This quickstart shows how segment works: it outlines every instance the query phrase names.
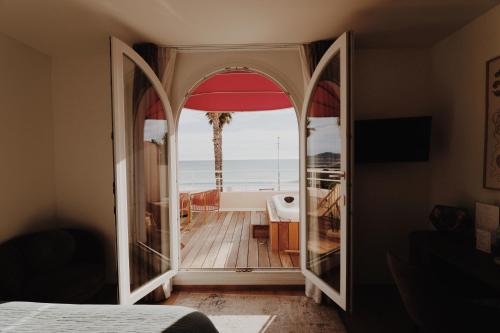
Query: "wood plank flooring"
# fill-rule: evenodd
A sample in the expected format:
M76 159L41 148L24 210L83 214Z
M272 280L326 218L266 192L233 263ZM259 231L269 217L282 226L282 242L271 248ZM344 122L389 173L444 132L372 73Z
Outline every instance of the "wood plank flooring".
M300 268L300 258L298 254L292 254L285 252L271 251L269 239L256 239L251 236L251 221L267 218L264 212L237 212L212 212L194 213L189 224L184 221L181 226L181 269L208 269L213 268L238 269L261 268Z

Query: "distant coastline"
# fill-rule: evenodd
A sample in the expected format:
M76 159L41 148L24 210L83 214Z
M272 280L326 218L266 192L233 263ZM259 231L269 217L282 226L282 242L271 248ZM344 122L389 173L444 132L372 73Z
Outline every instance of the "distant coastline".
M283 190L298 190L299 182L299 159L280 159L279 164L279 185L278 182L278 161L270 159L256 159L254 160L224 160L223 165L223 182L225 191L251 191L267 189L277 189L278 185ZM185 160L179 162L179 191L189 191L210 189L215 187L215 172L213 160Z

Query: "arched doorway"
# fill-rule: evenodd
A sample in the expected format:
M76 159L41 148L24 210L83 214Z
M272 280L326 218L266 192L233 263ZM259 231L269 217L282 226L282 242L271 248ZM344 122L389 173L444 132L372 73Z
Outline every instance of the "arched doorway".
M178 148L179 153L178 176L180 197L185 199L181 221L181 269L213 269L245 270L272 268L300 269L299 240L299 133L296 109L284 87L265 74L247 69L220 71L204 79L191 90L185 99L178 123ZM289 223L282 223L281 234L270 225L281 219L289 219ZM291 202L286 203L283 197L288 197Z

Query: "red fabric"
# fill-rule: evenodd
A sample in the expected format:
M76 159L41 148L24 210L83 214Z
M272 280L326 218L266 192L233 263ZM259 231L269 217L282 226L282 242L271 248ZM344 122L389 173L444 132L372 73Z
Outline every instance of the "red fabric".
M166 120L166 116L164 108L162 103L158 95L153 88L150 88L145 94L147 109L145 113L145 119Z
M308 117L340 117L340 90L338 85L330 81L324 80L320 81L316 87L312 97L312 101L307 114Z
M260 74L252 72L233 71L216 74L204 81L197 87L191 93L185 104L185 108L202 111L228 112L249 111L257 111L274 110L292 107L291 101L286 93L276 84L271 80Z

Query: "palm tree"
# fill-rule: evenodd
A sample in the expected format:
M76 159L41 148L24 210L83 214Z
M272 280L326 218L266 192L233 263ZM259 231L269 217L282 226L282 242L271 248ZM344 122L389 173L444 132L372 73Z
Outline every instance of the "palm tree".
M310 118L307 118L306 125L306 137L309 137L312 133L313 132L315 131L315 128L310 126L311 120L310 122Z
M232 113L207 112L206 115L213 130L214 157L215 159L215 172L216 186L221 192L223 188L222 169L222 132L224 125L229 124L232 119Z

